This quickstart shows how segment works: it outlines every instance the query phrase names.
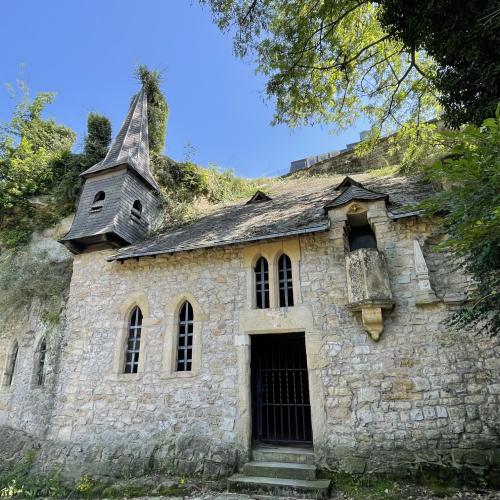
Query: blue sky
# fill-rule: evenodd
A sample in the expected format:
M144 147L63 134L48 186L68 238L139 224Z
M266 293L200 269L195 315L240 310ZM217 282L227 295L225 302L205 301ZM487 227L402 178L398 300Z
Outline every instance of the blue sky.
M40 91L57 91L56 101L45 114L77 131L78 139L75 149L80 150L89 110L101 112L112 120L114 135L125 116L131 95L139 88L133 76L134 68L140 63L164 71L164 89L170 108L165 153L178 160L185 159L188 144L194 148L194 161L203 165L214 163L224 168L233 168L240 176L253 177L283 173L292 160L337 149L357 140L363 124L340 135L333 135L324 127L309 127L292 130L285 126L270 126L274 104L264 99L264 78L256 74L251 61L243 61L233 57L231 37L220 32L212 22L210 12L200 7L197 0L44 0L3 0L2 5L2 52L0 68L0 83L13 83L19 76L20 66L24 64L23 77L33 94ZM15 102L2 86L0 90L0 121L9 120Z

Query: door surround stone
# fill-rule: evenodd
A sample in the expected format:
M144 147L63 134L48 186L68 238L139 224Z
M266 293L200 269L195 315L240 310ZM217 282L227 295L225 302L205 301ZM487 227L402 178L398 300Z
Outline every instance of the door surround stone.
M237 352L238 372L238 415L236 427L236 434L237 444L243 460L247 460L250 454L252 441L251 400L251 369L250 336L255 335L296 333L303 332L305 339L310 397L313 444L314 449L321 449L326 444L326 424L325 399L320 373L322 364L320 360L320 352L323 345L321 334L314 329L314 323L311 309L304 304L290 308L266 309L241 311L240 316L240 333L235 336L235 344Z

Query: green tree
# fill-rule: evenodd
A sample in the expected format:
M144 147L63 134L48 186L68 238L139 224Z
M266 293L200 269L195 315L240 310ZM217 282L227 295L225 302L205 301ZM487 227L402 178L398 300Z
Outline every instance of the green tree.
M487 0L441 0L437 1L407 0L382 0L381 22L387 32L395 39L401 40L408 49L412 47L418 50L425 50L437 63L437 73L434 78L434 86L440 91L439 100L444 110L444 118L449 125L456 127L469 122L480 124L485 118L493 116L500 94L500 11L498 3Z
M41 93L30 101L27 89L23 86L23 95L21 101L16 107L12 119L7 123L2 125L2 132L0 138L0 238L6 245L14 245L27 240L34 225L50 223L55 216L48 203L38 201L34 197L48 193L57 177L55 168L56 162L69 152L76 136L74 132L50 119L43 119L42 113L47 105L53 102L53 94Z
M440 115L442 105L449 124L456 126L469 120L478 121L492 115L499 96L500 70L498 46L500 41L500 13L496 4L483 0L343 0L200 0L202 4L209 4L220 28L227 31L235 29L234 48L238 56L255 55L258 70L267 77L266 94L276 102L275 123L285 123L292 126L323 121L336 128L348 126L361 116L369 116L374 124L374 137L383 129L400 128L402 124L412 124L416 129L429 119Z
M83 155L85 155L87 162L91 164L90 166L102 160L106 156L111 140L112 132L111 121L106 117L96 112L92 112L88 114L87 123L87 132L85 138Z
M75 154L70 151L76 137L74 132L50 119L44 119L42 115L47 106L53 102L54 95L49 93L40 93L31 101L26 85L22 84L23 95L10 121L2 126L0 140L0 239L6 246L16 246L28 240L34 228L40 228L54 223L75 209L74 204L82 184L79 175L85 170L105 157L111 138L111 124L107 118L96 113L89 113L83 154Z
M443 215L443 227L448 237L440 246L450 250L458 265L475 278L477 287L471 294L471 301L462 308L460 312L452 317L452 323L461 326L473 324L493 333L500 333L500 137L500 105L498 105L495 118L486 119L480 127L469 125L459 132L442 132L443 140L449 144L450 156L427 168L427 173L430 179L443 189L422 205L430 215L439 214Z
M370 117L374 124L374 136L405 122L422 123L435 116L440 111L432 78L436 72L434 61L418 50L407 50L402 41L391 36L385 31L379 20L380 5L361 0L325 0L314 2L303 0L290 0L285 2L278 0L200 0L210 5L220 28L224 30L236 29L234 48L238 56L256 55L257 70L267 76L266 93L277 104L273 123L285 123L292 126L323 122L337 129L351 125L360 117Z
M68 152L55 161L54 168L57 172L57 181L52 191L56 202L59 207L61 215L65 215L75 209L75 203L82 186L82 182L80 174L103 159L106 155L111 141L111 124L108 118L96 112L92 112L88 114L87 123L87 130L84 142L84 149L82 154L75 154Z
M149 140L150 152L154 155L161 155L165 145L166 130L169 112L168 105L161 89L162 78L160 72L156 70L151 70L143 65L139 65L136 70L136 75L146 90L148 106L148 118Z

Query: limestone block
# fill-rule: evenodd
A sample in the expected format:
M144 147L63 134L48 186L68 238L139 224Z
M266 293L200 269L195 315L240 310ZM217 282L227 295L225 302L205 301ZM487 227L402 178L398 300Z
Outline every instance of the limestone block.
M392 296L386 262L383 253L377 249L371 248L363 248L349 253L346 257L346 267L348 279L348 301L351 306L379 303L386 303L392 305Z
M378 340L383 330L383 322L382 309L389 309L393 307L393 301L386 261L383 253L377 249L369 248L361 248L346 255L346 265L348 292L348 303L350 308L355 311L361 311L363 326L374 340Z

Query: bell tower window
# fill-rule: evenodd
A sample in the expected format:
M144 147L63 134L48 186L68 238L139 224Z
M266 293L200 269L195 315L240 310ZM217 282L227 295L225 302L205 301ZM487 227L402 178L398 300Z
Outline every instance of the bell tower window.
M142 214L142 204L140 200L135 200L132 207L131 212L131 218L137 222L141 220Z
M377 243L375 235L372 228L367 219L367 212L366 211L359 213L351 213L347 215L347 226L348 236L349 252L363 248L377 248Z
M100 191L95 195L93 203L95 203L94 204L99 202L104 201L105 197L105 193L104 191Z
M103 206L103 203L105 199L105 192L103 191L98 191L94 197L94 198L90 211L92 212L96 212L101 210Z

